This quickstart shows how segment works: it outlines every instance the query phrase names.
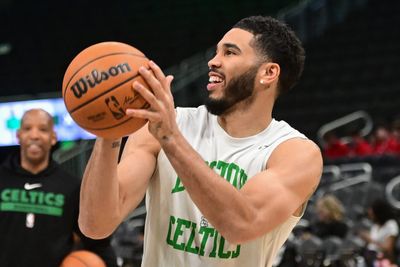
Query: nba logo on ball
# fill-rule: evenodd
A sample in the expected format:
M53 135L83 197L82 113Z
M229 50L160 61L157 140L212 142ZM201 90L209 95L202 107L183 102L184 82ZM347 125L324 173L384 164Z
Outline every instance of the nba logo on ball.
M115 42L103 42L91 46L85 49L76 56L69 65L64 76L62 89L62 93L65 104L68 111L76 123L86 130L98 136L111 139L118 138L130 134L143 126L147 121L130 117L125 115L126 108L135 108L144 109L149 107L148 103L138 94L132 88L133 81L139 81L149 88L138 72L138 67L143 66L148 67L148 60L142 52L131 46L123 43Z

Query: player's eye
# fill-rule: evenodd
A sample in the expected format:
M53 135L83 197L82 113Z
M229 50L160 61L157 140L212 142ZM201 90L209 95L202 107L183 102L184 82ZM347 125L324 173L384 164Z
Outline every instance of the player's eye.
M236 53L234 51L230 50L226 50L225 53L225 55L229 55L227 56L231 55L235 55Z

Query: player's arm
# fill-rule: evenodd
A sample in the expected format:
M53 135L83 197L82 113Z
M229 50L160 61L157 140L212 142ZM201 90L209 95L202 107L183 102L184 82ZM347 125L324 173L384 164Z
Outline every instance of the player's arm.
M147 110L126 110L129 116L148 119L150 132L157 139L193 201L208 220L227 240L233 243L241 243L255 238L271 230L286 219L303 205L315 189L319 181L322 169L322 161L319 148L311 141L297 138L286 141L276 148L269 160L267 169L249 180L242 189L238 190L212 170L208 166L197 152L193 149L180 132L176 123L173 99L170 88L172 77L164 75L163 71L152 61L148 64L152 68L152 73L145 68L139 68L139 72L145 79L152 90L151 91L140 83L133 83L134 89L140 93L152 107Z
M148 185L149 180L153 173L156 162L156 156L159 150L159 143L148 132L147 124L129 137L119 164L117 163L119 151L119 142L98 138L87 166L84 174L81 188L80 201L79 226L81 230L86 236L97 239L109 236L123 220L142 200Z
M256 238L271 230L300 210L318 185L322 169L322 161L320 152L318 147L310 141L298 138L289 140L278 146L269 159L267 169L253 177L246 183L242 189L238 190L208 167L203 160L186 141L183 137L178 135L167 143L162 143L162 147L191 197L203 214L216 229L229 241L233 243L242 243Z

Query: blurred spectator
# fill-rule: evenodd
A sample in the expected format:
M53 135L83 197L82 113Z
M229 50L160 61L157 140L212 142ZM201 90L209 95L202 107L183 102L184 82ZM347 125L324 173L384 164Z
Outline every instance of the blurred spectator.
M379 259L387 259L394 263L395 259L395 245L399 230L398 224L395 219L394 212L388 202L382 199L377 199L367 208L368 217L373 223L369 231L361 231L359 234L362 239L366 242L366 251L365 256L368 266L375 266L374 263Z
M360 131L356 131L352 136L352 140L350 144L350 155L355 156L367 156L372 154L373 153L373 149L369 142L360 134Z
M350 151L349 147L338 138L334 132L329 132L324 135L325 144L323 150L323 154L325 158L332 159L347 156L349 155Z
M344 220L345 210L340 200L333 195L327 194L317 200L316 206L317 220L310 228L311 233L323 239L334 236L341 238L345 237L348 231L348 227Z
M397 144L396 152L399 156L400 154L400 118L398 118L394 120L392 124L392 135L395 140L395 141Z
M377 155L392 154L396 154L398 151L398 147L399 145L396 139L385 126L379 126L375 129L372 142L373 152L373 154Z

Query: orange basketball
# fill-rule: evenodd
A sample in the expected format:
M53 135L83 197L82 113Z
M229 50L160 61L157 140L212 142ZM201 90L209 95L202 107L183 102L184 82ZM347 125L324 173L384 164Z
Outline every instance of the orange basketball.
M72 252L66 256L60 266L61 267L106 267L106 265L104 261L96 254L89 251L83 250L78 250Z
M95 135L106 138L118 138L129 134L137 130L145 124L146 120L129 117L125 115L126 108L149 108L148 104L141 96L141 95L132 89L132 85L133 81L139 81L149 88L138 72L138 67L143 66L148 67L148 60L142 52L132 46L118 42L103 42L91 46L83 50L72 60L65 73L62 88L62 95L67 109L74 121L81 127Z

